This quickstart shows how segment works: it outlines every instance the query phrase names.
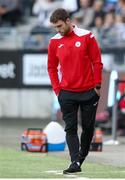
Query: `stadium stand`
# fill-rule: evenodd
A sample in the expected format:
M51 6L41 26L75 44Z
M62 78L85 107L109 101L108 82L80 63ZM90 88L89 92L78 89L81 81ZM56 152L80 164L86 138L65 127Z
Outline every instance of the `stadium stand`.
M4 41L0 46L0 48L9 47L9 41L11 41L11 48L32 48L39 49L47 47L49 39L54 33L49 23L49 17L51 12L56 8L61 7L65 7L65 0L26 0L28 1L23 0L17 1L19 0L0 0L0 38ZM94 1L86 0L75 0L76 6L73 10L68 9L72 17L72 21L76 24L82 28L90 29L95 35L102 48L106 46L112 46L114 45L120 47L120 46L124 47L125 45L125 0L92 0ZM67 0L67 4L71 2ZM84 14L88 14L85 17Z

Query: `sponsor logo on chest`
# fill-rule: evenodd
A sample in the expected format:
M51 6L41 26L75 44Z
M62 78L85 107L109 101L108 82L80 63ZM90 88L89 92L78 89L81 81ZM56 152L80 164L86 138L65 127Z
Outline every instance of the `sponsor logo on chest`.
M82 46L81 45L81 43L82 42L79 41L75 42L75 46L78 47Z

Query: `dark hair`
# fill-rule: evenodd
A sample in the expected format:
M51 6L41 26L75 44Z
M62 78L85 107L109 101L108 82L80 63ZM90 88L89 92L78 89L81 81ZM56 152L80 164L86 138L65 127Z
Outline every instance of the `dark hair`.
M57 9L52 13L52 14L50 18L50 22L52 23L56 23L58 20L62 20L62 21L66 22L67 18L71 18L70 17L69 13L64 9L61 8Z

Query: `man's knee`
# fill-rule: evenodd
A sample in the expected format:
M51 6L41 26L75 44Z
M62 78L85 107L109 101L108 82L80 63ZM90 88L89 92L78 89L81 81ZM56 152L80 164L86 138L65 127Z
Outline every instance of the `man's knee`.
M89 132L95 131L94 130L94 126L95 128L94 124L89 125L87 126L88 125L84 126L82 126L82 131Z
M67 135L76 135L77 133L77 129L73 128L65 128L65 131Z

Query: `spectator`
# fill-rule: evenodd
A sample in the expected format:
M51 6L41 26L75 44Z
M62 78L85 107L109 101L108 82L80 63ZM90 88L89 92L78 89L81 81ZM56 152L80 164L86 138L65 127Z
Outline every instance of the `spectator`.
M19 0L0 0L0 15L1 25L5 23L9 23L10 25L15 26L21 19L21 13L19 4Z
M83 28L87 28L87 29L89 28L91 23L92 23L94 12L92 8L91 6L90 8L90 2L92 1L88 0L80 0L80 3L81 7L79 11L80 12L75 13L73 16L75 23L79 25L79 26Z
M116 14L118 14L125 17L125 0L118 0L118 8L116 10Z
M105 12L108 12L112 10L115 10L117 6L117 1L119 0L105 0L105 2L104 6Z
M116 47L124 47L125 45L125 18L123 16L117 15L113 13L110 12L106 14L106 17L104 26L102 30L102 39L103 45L109 45L113 47L115 46Z
M68 11L70 15L71 15L78 11L80 7L79 0L63 0L62 7Z
M115 23L115 14L112 12L108 12L105 16L104 21L104 25L102 29L102 40L103 46L111 45L112 43L112 46L115 40L116 32L114 31Z
M125 17L124 16L116 15L115 25L114 30L116 34L115 39L118 46L125 46Z
M32 7L34 3L35 0L19 0L20 2L21 11L23 16L27 18L30 18L28 17L32 15Z
M93 18L91 25L90 24L91 27L96 26L95 23L95 21L96 17L99 17L103 19L105 14L103 9L104 1L102 0L95 0L93 4L94 15ZM98 19L99 18L97 18L97 19Z
M59 7L61 7L62 4L61 1L49 0L36 0L33 6L33 14L38 16L38 25L46 27L49 27L50 25L49 19L50 15L52 12L54 10Z
M95 36L95 37L100 45L101 47L102 45L102 40L101 36L102 32L102 28L104 23L104 18L101 17L103 16L96 16L94 21L94 25L96 25L92 28L91 29L91 30Z

